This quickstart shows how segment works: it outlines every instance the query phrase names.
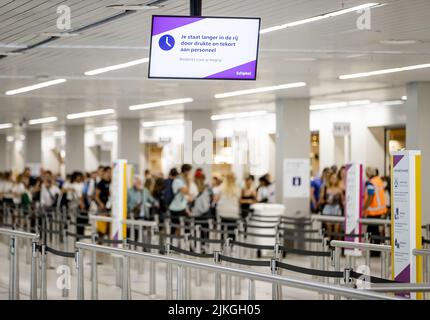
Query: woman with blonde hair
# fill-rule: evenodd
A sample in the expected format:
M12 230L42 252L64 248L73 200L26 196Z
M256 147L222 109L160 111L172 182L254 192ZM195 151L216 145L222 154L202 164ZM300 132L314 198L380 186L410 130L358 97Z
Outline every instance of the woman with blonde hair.
M236 222L240 217L240 198L241 194L240 189L237 184L235 175L232 173L228 173L225 177L219 192L216 196L217 208L217 214L221 217L221 221L225 223L229 223ZM234 228L229 226L229 230Z

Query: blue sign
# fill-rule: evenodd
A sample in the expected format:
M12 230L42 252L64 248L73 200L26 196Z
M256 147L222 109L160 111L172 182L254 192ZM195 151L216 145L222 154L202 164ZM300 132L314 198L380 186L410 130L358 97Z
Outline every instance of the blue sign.
M174 38L170 35L163 35L159 40L159 45L162 50L167 51L171 50L174 47L175 43L175 42Z

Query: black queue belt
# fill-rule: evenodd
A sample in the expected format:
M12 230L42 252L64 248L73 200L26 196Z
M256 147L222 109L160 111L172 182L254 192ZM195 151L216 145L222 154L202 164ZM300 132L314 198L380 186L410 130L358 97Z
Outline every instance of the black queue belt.
M159 235L159 236L171 238L176 239L184 239L185 237L184 235L180 235L168 234L161 233L157 231L158 232L154 232L155 235Z
M426 244L430 244L430 239L424 239L423 237L422 242L422 243Z
M382 236L378 235L372 235L369 237L373 240L384 241L390 241L391 239L391 237Z
M220 261L224 261L229 262L235 264L251 266L266 267L270 267L271 263L270 261L260 260L250 260L235 258L223 255L220 254L219 257Z
M261 234L245 232L243 231L239 231L239 233L244 235L247 236L259 237L268 238L274 238L278 235L274 234Z
M275 223L279 223L279 220L264 220L252 218L250 218L249 221L263 223L270 223L274 224Z
M312 224L312 222L306 221L284 221L284 220L280 222L280 225L289 225L304 226L302 227L307 226L311 226Z
M229 226L230 226L234 227L239 225L239 222L214 222L214 225Z
M214 256L214 254L204 253L199 253L191 251L186 250L175 246L170 245L170 249L175 252L178 253L190 256L201 258L213 258Z
M222 230L214 229L204 228L199 229L204 232L220 233L227 234L235 234L234 230Z
M252 249L263 250L274 250L274 246L268 245L261 245L249 243L241 242L237 241L233 241L230 243L234 246L238 246Z
M319 233L320 231L320 229L307 229L301 230L301 229L283 228L278 228L279 231L283 231L285 233L294 234L299 233L303 234L308 233Z
M74 258L75 256L75 252L69 252L57 250L51 247L47 246L45 246L46 253L47 252L49 252L57 256L59 256L67 258Z
M331 257L331 252L327 251L317 251L307 250L292 248L284 246L280 246L279 249L282 251L287 253L288 254L294 254L308 256Z
M111 244L122 244L126 242L125 240L121 240L107 239L100 239L101 244L102 243Z
M205 238L191 237L191 235L188 239L191 241L195 241L202 242L211 243L222 244L226 241L219 239L213 239Z
M344 272L340 271L334 271L322 270L306 268L284 263L279 261L276 261L276 267L286 270L300 273L315 276L327 277L332 278L344 278Z
M160 252L164 252L165 250L164 246L160 245L153 244L140 242L132 240L127 239L127 244L141 247L145 249L156 250L157 250Z

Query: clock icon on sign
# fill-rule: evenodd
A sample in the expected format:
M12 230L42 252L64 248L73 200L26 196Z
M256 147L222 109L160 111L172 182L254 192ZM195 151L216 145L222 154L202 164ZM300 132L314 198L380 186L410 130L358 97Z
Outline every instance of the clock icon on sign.
M159 40L159 45L162 50L167 51L171 50L174 46L175 45L175 41L173 37L170 35L163 35Z

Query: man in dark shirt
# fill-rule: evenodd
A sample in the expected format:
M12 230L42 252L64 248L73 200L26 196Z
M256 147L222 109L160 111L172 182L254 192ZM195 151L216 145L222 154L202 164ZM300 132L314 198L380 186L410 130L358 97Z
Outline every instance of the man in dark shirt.
M110 194L111 172L111 168L106 166L103 170L102 178L101 179L98 183L96 187L96 191L95 200L98 206L100 211L106 211L111 209L107 207L107 204L109 200Z

